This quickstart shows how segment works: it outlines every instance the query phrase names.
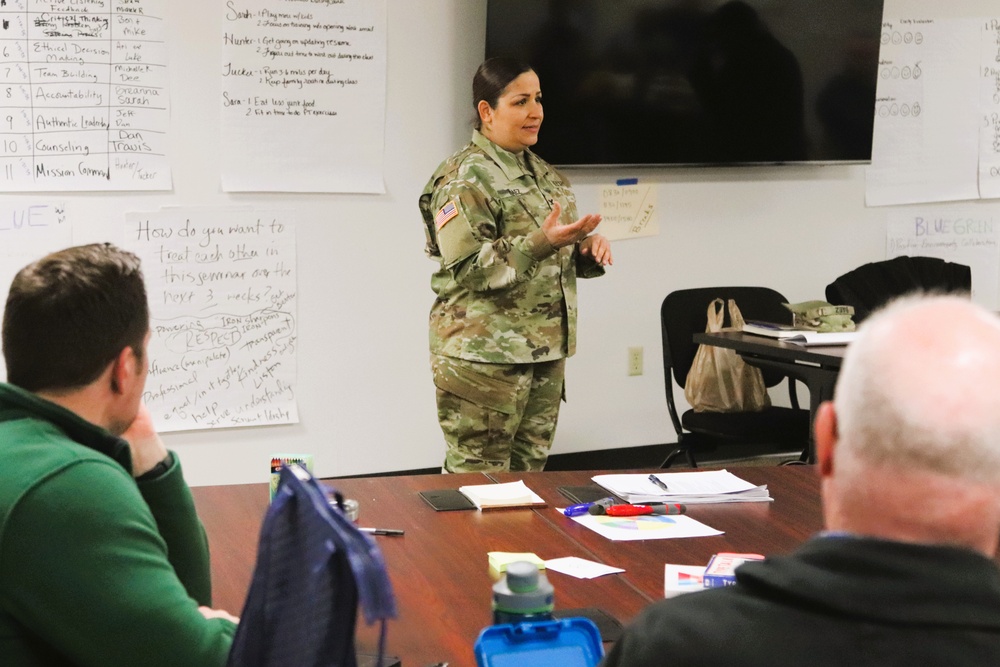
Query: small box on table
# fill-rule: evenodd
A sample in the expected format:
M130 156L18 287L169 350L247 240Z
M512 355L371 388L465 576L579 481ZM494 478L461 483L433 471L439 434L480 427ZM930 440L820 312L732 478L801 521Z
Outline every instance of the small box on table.
M303 467L311 474L314 472L313 465L313 456L301 454L276 454L271 456L270 475L270 492L269 499L273 500L279 484L281 467L287 465L298 464Z
M705 588L728 586L736 584L735 573L736 568L746 562L764 560L764 556L758 554L722 552L713 555L706 567L703 578L703 584Z

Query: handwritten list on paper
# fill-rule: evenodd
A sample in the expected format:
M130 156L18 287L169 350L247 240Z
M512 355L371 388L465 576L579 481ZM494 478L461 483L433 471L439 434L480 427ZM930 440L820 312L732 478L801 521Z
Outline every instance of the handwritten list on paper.
M386 86L386 0L227 0L224 7L222 82L222 184L225 191L345 192L384 193L382 172Z
M170 209L159 212L127 214L126 245L142 258L151 314L150 366L144 397L159 430L171 431L298 422L295 388L297 347L295 228L289 213L238 209Z
M166 155L166 134L169 118L163 0L3 0L0 4L0 191L170 190L171 175Z
M979 195L984 198L1000 198L1000 18L983 21L981 37L982 51L981 55L980 96L980 109L983 121L980 126L979 177Z
M0 313L3 309L12 279L22 267L50 253L72 245L72 228L67 219L65 203L54 204L31 201L18 202L8 198L0 202ZM5 376L5 368L0 357L0 377Z
M990 310L1000 309L1000 206L990 203L972 203L965 205L952 205L945 208L894 210L890 213L887 225L886 259L905 255L933 257L970 266L972 276L972 299Z
M618 240L657 235L659 231L656 213L657 203L657 192L655 186L635 183L601 187L600 195L600 211L602 221L597 231L611 240Z
M871 167L867 171L866 201L868 205L879 205L974 199L979 196L976 181L979 143L977 106L969 101L978 99L980 50L979 21L963 19L946 20L905 17L883 21L878 69Z

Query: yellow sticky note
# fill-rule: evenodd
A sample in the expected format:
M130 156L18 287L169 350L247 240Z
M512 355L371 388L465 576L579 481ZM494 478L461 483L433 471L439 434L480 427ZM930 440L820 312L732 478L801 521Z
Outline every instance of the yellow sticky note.
M520 561L527 561L536 564L540 570L545 571L545 566L544 561L535 554L528 552L523 553L511 552L488 552L490 576L495 580L500 579L510 563Z

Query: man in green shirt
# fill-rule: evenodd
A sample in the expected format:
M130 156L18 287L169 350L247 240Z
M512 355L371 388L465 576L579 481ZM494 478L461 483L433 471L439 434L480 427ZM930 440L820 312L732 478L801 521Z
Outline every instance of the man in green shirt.
M207 540L177 458L164 448L141 401L148 369L149 314L143 280L137 257L105 243L71 248L50 255L22 269L13 280L4 313L2 336L8 383L0 383L0 663L7 667L91 665L191 666L225 665L238 619L212 608Z

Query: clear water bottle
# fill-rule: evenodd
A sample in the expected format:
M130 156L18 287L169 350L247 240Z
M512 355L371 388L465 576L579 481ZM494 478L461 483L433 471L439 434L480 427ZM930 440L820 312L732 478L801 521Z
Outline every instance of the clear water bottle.
M517 561L509 564L504 575L493 587L493 598L492 607L494 624L515 624L525 622L553 620L554 598L554 589L544 574L540 572L536 564L526 561Z

